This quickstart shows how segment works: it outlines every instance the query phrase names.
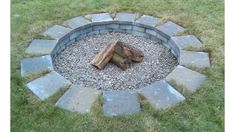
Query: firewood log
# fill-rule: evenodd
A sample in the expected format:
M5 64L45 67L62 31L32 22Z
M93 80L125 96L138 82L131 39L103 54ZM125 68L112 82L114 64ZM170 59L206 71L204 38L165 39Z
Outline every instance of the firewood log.
M112 59L116 45L116 41L114 41L112 42L101 49L101 50L90 63L91 64L98 68L99 69L103 69L106 64Z
M126 58L119 55L115 53L114 52L113 58L112 56L111 62L116 65L123 70L126 70L128 67L129 60Z

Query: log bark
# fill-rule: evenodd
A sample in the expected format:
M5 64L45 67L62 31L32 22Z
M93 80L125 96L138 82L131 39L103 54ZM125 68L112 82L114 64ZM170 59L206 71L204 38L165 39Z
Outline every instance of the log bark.
M112 56L111 62L116 65L123 70L126 70L128 67L129 60L126 58L119 55L115 53L114 52L113 58Z
M126 43L120 42L122 41L117 41L117 44L115 50L116 53L123 57L126 57L131 60L135 62L140 62L142 61L144 56L142 52L142 51L137 48Z
M90 63L91 64L99 69L103 69L106 64L112 59L116 45L116 43L118 42L115 41L111 42L111 43L107 45L103 48L101 50Z

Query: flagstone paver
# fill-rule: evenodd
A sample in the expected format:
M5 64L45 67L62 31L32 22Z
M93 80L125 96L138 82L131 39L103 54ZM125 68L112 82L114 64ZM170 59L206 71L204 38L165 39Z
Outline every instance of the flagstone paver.
M57 41L55 40L48 40L38 39L34 39L30 44L28 48L27 48L25 52L27 53L25 54L32 55L44 55L51 54L52 50L53 50L57 43Z
M45 36L49 36L55 39L59 39L71 31L73 29L67 28L59 25L55 25L53 26L47 30L42 34Z
M80 16L73 18L66 21L65 22L67 25L73 29L74 29L81 26L91 23L90 21L85 18L81 16Z
M97 99L98 97L101 93L101 91L96 90L93 88L81 87L77 85L72 85L69 90L67 90L65 94L57 101L56 106L57 106L64 109L72 111L76 111L81 113L85 113L90 112L92 106Z
M173 106L178 103L184 100L185 99L183 95L182 95L166 82L162 80L151 84L150 85L145 87L141 89L140 89L139 93L144 96L155 109L164 109Z
M200 85L207 79L207 76L203 74L197 72L189 69L182 66L177 66L177 68L172 71L166 78L167 82L171 83L175 83L179 86L183 86L182 88L187 91L193 93L191 92L195 92Z
M189 47L196 48L200 48L201 46L201 42L193 35L187 35L185 36L179 36L171 37L171 41L172 39L180 49L184 49Z
M123 91L104 91L103 94L103 111L104 115L109 116L114 116L124 114L129 114L133 113L140 112L140 104L137 97L136 93L135 93L132 91L125 90Z
M26 58L22 60L21 61L21 76L24 77L31 75L39 74L46 71L50 71L53 70L53 66L51 57L50 55L46 55L46 56L35 57L31 58Z
M111 21L113 20L109 13L100 13L96 14L92 14L91 17L92 22L98 22Z
M120 21L124 21L133 22L135 21L135 17L136 15L132 13L117 13L114 20Z
M61 88L71 85L71 82L67 80L58 73L54 71L53 71L35 80L28 83L27 86L34 94L42 100L43 100L51 96L55 93Z
M185 66L190 66L198 68L203 68L210 67L210 65L209 54L204 52L200 52L186 51L181 50L180 53L180 57L179 64Z
M139 23L146 25L153 26L153 27L156 26L156 25L158 22L159 21L158 18L152 16L146 15L141 16L138 20L137 18L136 22Z
M167 34L170 36L172 36L176 35L176 34L184 31L184 28L170 21L168 22L163 24L157 27L158 29Z

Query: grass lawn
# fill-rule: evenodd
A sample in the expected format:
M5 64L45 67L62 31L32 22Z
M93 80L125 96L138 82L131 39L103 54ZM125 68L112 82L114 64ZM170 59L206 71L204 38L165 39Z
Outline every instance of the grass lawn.
M98 0L12 0L11 3L11 130L19 132L32 131L100 131L167 131L184 131L188 132L199 131L209 131L213 132L220 131L224 131L224 0L171 0L171 2L164 0ZM93 111L89 114L82 115L77 113L70 112L54 107L54 104L63 91L58 92L57 94L45 101L40 101L30 92L26 88L23 83L19 73L20 67L20 60L25 57L24 51L32 39L40 37L40 33L53 24L62 24L62 22L75 16L87 14L104 11L112 13L120 11L128 11L143 14L147 14L159 17L164 21L171 20L183 26L186 30L183 34L192 34L198 37L203 43L203 47L201 50L209 52L211 60L211 68L201 71L209 76L209 79L202 85L198 91L193 94L186 97L186 101L168 110L162 111L154 111L144 100L142 103L143 108L141 113L133 115L117 117L104 117L101 113L101 107L98 102L94 107Z

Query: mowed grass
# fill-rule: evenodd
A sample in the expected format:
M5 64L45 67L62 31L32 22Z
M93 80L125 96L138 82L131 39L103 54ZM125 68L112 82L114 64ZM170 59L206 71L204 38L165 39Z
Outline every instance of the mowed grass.
M143 131L179 131L194 132L209 131L213 132L220 131L224 131L224 0L172 0L170 1L162 0L79 0L12 0L11 3L11 130L16 132L35 131L99 131ZM151 15L162 18L163 22L170 20L182 25L187 30L182 34L192 34L197 36L203 43L203 47L201 50L209 52L211 60L211 68L206 70L200 71L208 75L208 80L202 85L198 91L193 94L186 97L186 101L168 110L162 111L153 110L146 101L142 101L142 113L126 116L112 117L112 118L102 116L100 103L98 101L94 106L94 108L90 114L80 114L67 111L54 107L54 104L58 98L64 91L59 91L56 95L45 101L39 101L24 85L19 73L20 67L20 60L25 57L24 51L32 39L40 37L40 33L49 27L54 24L62 24L63 21L79 15L85 15L91 13L104 11L114 13L120 11L125 11Z

